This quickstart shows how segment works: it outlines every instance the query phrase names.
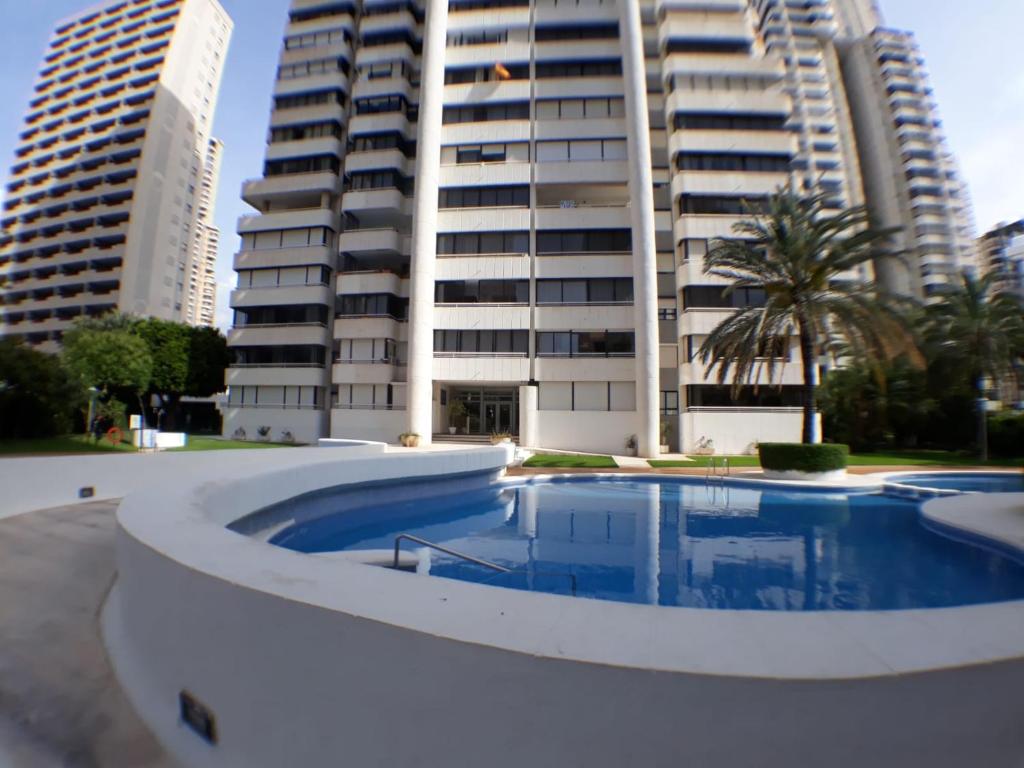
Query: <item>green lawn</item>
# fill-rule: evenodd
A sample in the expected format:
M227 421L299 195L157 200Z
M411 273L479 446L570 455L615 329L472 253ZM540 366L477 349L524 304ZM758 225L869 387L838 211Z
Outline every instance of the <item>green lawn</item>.
M97 442L90 437L82 435L67 435L67 436L39 439L18 439L0 440L0 454L64 453L102 453L135 452L136 448L126 442L113 447L106 439Z
M136 452L135 447L125 442L113 447L105 438L97 444L92 438L81 435L68 435L54 438L15 440L0 440L0 455L37 454L111 453L128 452ZM186 447L175 451L201 451L235 449L259 449L281 447L294 447L293 444L229 440L206 436L190 436Z
M173 452L190 451L203 451L237 449L258 449L288 447L296 447L291 443L281 443L233 440L207 436L189 436L186 447L169 450Z
M524 463L524 467L547 468L615 468L618 466L610 456L564 455L555 454L535 454Z

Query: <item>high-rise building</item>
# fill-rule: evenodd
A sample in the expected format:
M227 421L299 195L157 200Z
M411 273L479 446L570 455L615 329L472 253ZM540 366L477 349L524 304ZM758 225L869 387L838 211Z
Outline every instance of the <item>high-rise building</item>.
M984 272L995 274L1004 289L1015 292L1024 299L1024 219L1010 224L1002 225L983 235L977 243Z
M100 315L112 310L176 320L202 321L204 313L190 308L192 266L207 248L197 242L198 230L208 228L202 210L212 210L219 145L211 142L210 132L233 22L216 0L112 0L78 14L57 25L42 63L7 187L0 230L0 274L3 302L0 335L13 335L52 350L75 317Z
M864 178L866 198L875 225L881 228L899 228L898 247L906 253L903 262L890 261L878 267L878 279L892 290L924 299L934 299L948 286L957 282L960 272L977 270L974 224L968 192L943 133L922 55L911 33L877 27L866 36L844 42L843 63L851 99Z
M245 183L243 196L259 213L241 220L242 248L234 260L238 275L225 432L311 440L325 435L393 440L407 430L422 437L513 432L526 445L620 453L632 442L643 456L658 452L660 422L670 446L690 451L711 441L719 452L742 452L758 441L799 439L803 374L795 343L765 352L784 363L779 386L720 387L696 355L713 327L737 308L764 302L757 288L723 295L724 281L704 274L704 258L713 240L730 236L749 208L783 185L824 191L834 209L870 202L852 89L842 60L847 43L876 29L877 11L871 0L786 3L775 0L577 0L428 0L402 3L293 1L278 71L263 178Z
M196 198L196 221L193 235L194 241L190 260L187 268L188 280L186 298L183 308L183 321L193 325L213 326L215 319L217 284L215 271L221 233L214 223L215 206L223 148L223 144L217 139L210 139L202 166L203 170Z

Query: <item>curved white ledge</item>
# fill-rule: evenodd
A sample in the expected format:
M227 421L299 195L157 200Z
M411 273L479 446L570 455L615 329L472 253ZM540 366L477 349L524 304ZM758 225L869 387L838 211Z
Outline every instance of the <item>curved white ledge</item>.
M256 456L248 467L131 495L119 509L119 581L105 614L105 637L119 676L141 715L186 765L316 764L327 755L349 754L353 765L414 764L426 748L446 749L453 765L479 759L490 765L627 765L641 759L661 765L686 735L694 749L722 749L726 760L701 765L799 765L805 740L859 759L836 758L830 765L906 765L922 743L935 745L931 766L956 765L969 755L947 737L966 726L991 735L987 744L968 753L987 765L1024 737L1006 723L1023 715L1017 691L1024 682L1024 601L941 609L875 612L811 612L733 611L658 607L557 596L414 575L336 557L311 557L232 532L225 525L257 509L310 491L349 483L500 471L507 457L502 447L347 458L339 451L293 452L286 467ZM176 724L176 696L186 688L224 719L223 744L211 749ZM508 729L556 729L545 738L509 741ZM720 721L706 719L702 697L717 703ZM276 727L293 735L286 745L273 738ZM762 734L756 724L770 713L773 726ZM631 733L646 739L623 754ZM841 725L850 718L862 724L851 733ZM737 720L748 739L736 739Z

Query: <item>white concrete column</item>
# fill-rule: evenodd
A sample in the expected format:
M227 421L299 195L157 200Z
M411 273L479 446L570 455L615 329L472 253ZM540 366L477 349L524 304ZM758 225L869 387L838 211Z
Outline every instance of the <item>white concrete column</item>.
M409 431L420 434L420 445L430 445L432 434L434 295L441 139L448 0L427 0L421 68L421 87L417 139L417 152L411 252L407 414Z
M538 438L538 386L522 385L519 389L519 442L521 446L534 448L539 447Z
M638 456L653 457L658 455L660 442L659 423L659 342L657 314L657 271L652 168L643 33L638 0L619 0L624 84L628 134L629 182L632 222L636 364L636 404L638 415Z

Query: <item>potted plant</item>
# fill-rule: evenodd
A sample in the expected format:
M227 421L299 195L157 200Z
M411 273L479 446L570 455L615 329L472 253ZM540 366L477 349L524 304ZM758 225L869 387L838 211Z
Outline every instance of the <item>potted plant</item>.
M420 435L418 433L406 432L399 435L400 444L404 447L413 448L418 447L420 439Z
M671 426L670 422L666 421L660 422L660 450L662 454L666 454L670 452Z
M260 439L264 441L268 441L271 430L271 426L259 426L257 429L257 433Z
M491 439L491 443L494 445L505 443L511 443L512 439L511 433L507 431L492 432Z
M638 437L634 434L627 438L625 445L628 456L636 456L638 452Z
M449 434L454 435L457 429L456 421L467 417L468 412L462 400L456 399L450 399L448 403L447 410L449 422Z

